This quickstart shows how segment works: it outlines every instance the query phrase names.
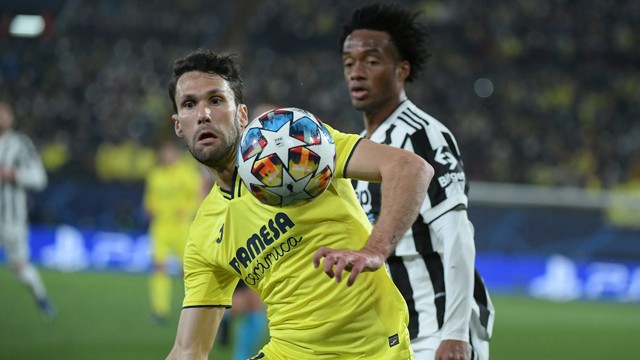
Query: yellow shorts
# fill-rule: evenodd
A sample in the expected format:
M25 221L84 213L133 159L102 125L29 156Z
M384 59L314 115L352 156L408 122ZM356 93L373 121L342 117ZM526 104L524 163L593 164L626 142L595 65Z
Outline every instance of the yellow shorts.
M182 222L178 223L169 223L153 224L150 228L150 237L153 261L157 263L165 263L168 257L172 255L178 257L181 262L183 258L185 245L188 237L190 222Z

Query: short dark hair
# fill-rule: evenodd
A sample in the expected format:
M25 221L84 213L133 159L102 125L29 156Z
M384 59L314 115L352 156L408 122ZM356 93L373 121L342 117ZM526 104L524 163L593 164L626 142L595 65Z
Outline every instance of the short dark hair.
M340 52L342 52L345 39L355 30L364 29L387 32L399 53L400 58L409 62L411 66L410 73L406 79L407 83L417 79L421 70L426 67L427 60L431 56L427 48L428 32L426 26L418 22L417 18L422 12L412 12L403 6L396 4L373 3L355 9L352 13L350 18L343 26L340 38Z
M177 114L177 105L175 100L177 81L185 72L196 71L218 75L227 81L234 94L236 104L243 104L243 81L240 74L240 67L236 60L236 54L219 54L210 49L200 48L182 58L175 60L173 68L173 76L169 83L169 95L173 105L174 110Z

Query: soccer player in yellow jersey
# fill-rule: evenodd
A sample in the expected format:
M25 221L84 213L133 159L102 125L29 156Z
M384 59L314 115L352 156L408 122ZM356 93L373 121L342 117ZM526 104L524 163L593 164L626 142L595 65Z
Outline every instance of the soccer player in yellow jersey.
M152 320L160 323L165 321L170 313L172 287L171 278L167 271L167 264L169 256L173 255L182 260L184 249L188 236L189 228L202 197L202 183L197 163L183 158L182 153L176 144L171 141L165 141L160 147L158 155L158 163L147 175L145 180L144 205L145 210L150 220L149 229L153 260L153 268L149 283L149 292L151 304Z
M238 179L235 158L242 131L248 123L247 107L243 103L243 87L239 68L233 57L200 49L176 61L169 91L175 112L172 117L176 134L184 139L193 156L209 169L215 184L200 208L192 225L184 258L185 282L185 297L175 342L167 359L208 359L225 307L230 307L234 286L241 279L258 292L266 305L269 321L270 341L254 359L274 359L412 359L407 330L407 307L385 270L384 262L417 215L433 174L433 167L416 155L330 129L337 151L337 166L331 186L317 199L296 207L279 208L262 205L250 195ZM360 207L347 177L383 183L382 211L373 229ZM349 274L346 283L342 282L344 271ZM327 279L325 273L334 278L335 282Z

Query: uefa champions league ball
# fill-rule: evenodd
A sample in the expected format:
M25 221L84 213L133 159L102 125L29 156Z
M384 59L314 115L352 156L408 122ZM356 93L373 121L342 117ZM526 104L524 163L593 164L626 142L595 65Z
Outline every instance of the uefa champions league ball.
M244 130L238 150L237 159L238 172L243 182L253 195L261 202L268 205L279 206L293 205L312 200L321 194L330 184L335 168L336 151L334 142L326 127L312 114L299 108L278 108L266 112L252 120Z

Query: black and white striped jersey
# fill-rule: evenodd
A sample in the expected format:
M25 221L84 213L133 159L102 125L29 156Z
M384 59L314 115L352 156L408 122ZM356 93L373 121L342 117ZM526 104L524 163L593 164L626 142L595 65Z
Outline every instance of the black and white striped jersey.
M459 149L454 137L450 131L443 124L421 110L410 101L406 99L375 131L370 137L372 141L411 151L419 155L433 166L435 173L428 191L428 195L421 209L419 218L399 244L395 251L396 256L420 254L426 254L434 251L429 239L429 223L457 206L462 206L466 208L468 202L467 197L468 185L465 175ZM370 220L374 223L380 211L380 184L361 181L354 181L354 187L363 208L368 215Z
M16 181L12 182L0 180L0 223L11 224L22 224L26 222L28 214L26 192L30 190L40 190L47 186L47 175L37 151L33 143L25 134L10 129L0 136L0 168L6 168L15 170L16 174Z
M446 126L420 109L409 100L405 100L370 136L370 140L416 153L430 163L435 171L428 193L416 221L400 241L394 253L387 262L395 283L404 296L409 308L411 338L426 336L442 330L444 338L465 338L469 331L469 319L475 314L484 328L486 337L490 336L493 320L493 308L482 279L474 268L475 245L472 226L465 211L468 203L468 182L465 176L459 148L453 135ZM380 184L353 180L354 188L363 208L371 221L375 222L380 212ZM465 268L464 271L446 271L451 267Z

